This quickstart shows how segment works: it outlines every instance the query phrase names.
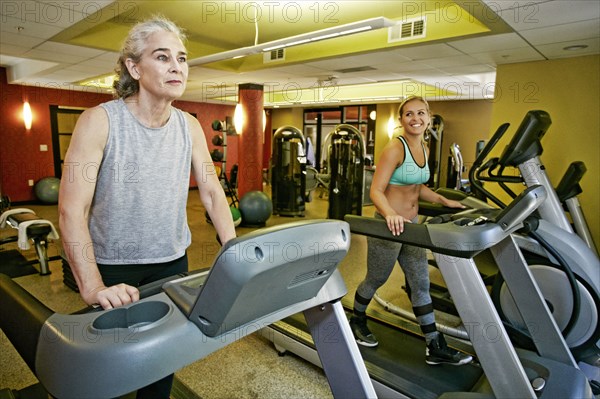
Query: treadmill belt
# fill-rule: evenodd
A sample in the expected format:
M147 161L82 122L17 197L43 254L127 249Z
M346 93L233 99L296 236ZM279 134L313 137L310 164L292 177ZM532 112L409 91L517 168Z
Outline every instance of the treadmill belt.
M379 342L377 347L371 348L358 345L371 378L392 389L408 396L420 399L435 398L446 392L468 392L472 390L483 374L481 368L471 364L460 366L442 365L434 366L425 364L425 342L423 338L373 319L369 317L368 326ZM297 314L283 320L287 324L303 331L309 332L303 314Z

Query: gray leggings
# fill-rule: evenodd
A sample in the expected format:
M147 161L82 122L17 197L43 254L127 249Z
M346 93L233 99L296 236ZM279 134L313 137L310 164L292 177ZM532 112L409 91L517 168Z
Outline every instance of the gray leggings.
M368 246L367 273L365 278L359 285L356 292L357 296L354 304L355 310L361 313L365 312L368 304L376 292L388 279L397 260L405 275L411 290L411 296L410 300L421 325L429 325L434 322L433 310L431 306L432 301L429 290L430 284L428 265L426 251L422 248L380 239L369 237L367 239ZM377 212L374 217L384 219ZM416 223L418 218L416 218L411 222Z

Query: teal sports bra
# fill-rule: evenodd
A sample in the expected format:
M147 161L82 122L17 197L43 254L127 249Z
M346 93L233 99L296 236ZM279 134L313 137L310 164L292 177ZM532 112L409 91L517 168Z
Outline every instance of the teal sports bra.
M396 168L391 177L389 183L390 184L402 186L410 185L423 184L427 182L430 178L430 171L428 165L425 148L423 144L423 149L425 156L425 165L422 167L416 163L405 140L402 136L398 136L398 139L403 143L405 154L404 160L400 166Z

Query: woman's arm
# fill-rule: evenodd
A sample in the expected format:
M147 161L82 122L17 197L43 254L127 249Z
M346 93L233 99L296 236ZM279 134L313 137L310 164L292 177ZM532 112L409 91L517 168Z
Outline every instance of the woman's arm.
M224 244L231 239L235 238L236 234L230 209L223 189L218 178L214 165L210 155L203 130L197 119L186 113L190 129L192 140L192 164L194 176L198 186L200 198L217 232L222 244Z
M105 110L100 107L96 107L85 111L81 114L75 127L65 159L59 194L59 222L62 238L63 246L82 298L88 305L99 304L105 309L121 306L140 299L137 288L121 284L107 288L103 282L97 266L88 225L89 213L95 190L97 177L108 135L108 119Z

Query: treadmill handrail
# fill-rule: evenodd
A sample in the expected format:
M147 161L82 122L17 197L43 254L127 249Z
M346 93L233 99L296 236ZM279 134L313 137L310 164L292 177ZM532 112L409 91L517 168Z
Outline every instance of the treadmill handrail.
M405 223L403 233L395 237L389 230L385 220L354 215L346 215L345 220L349 223L351 232L369 236L413 245L429 249L433 252L463 258L471 258L480 252L492 246L522 226L522 222L543 202L546 196L546 189L538 184L525 190L506 208L488 223L486 219L474 219L464 218L440 224L421 224Z

